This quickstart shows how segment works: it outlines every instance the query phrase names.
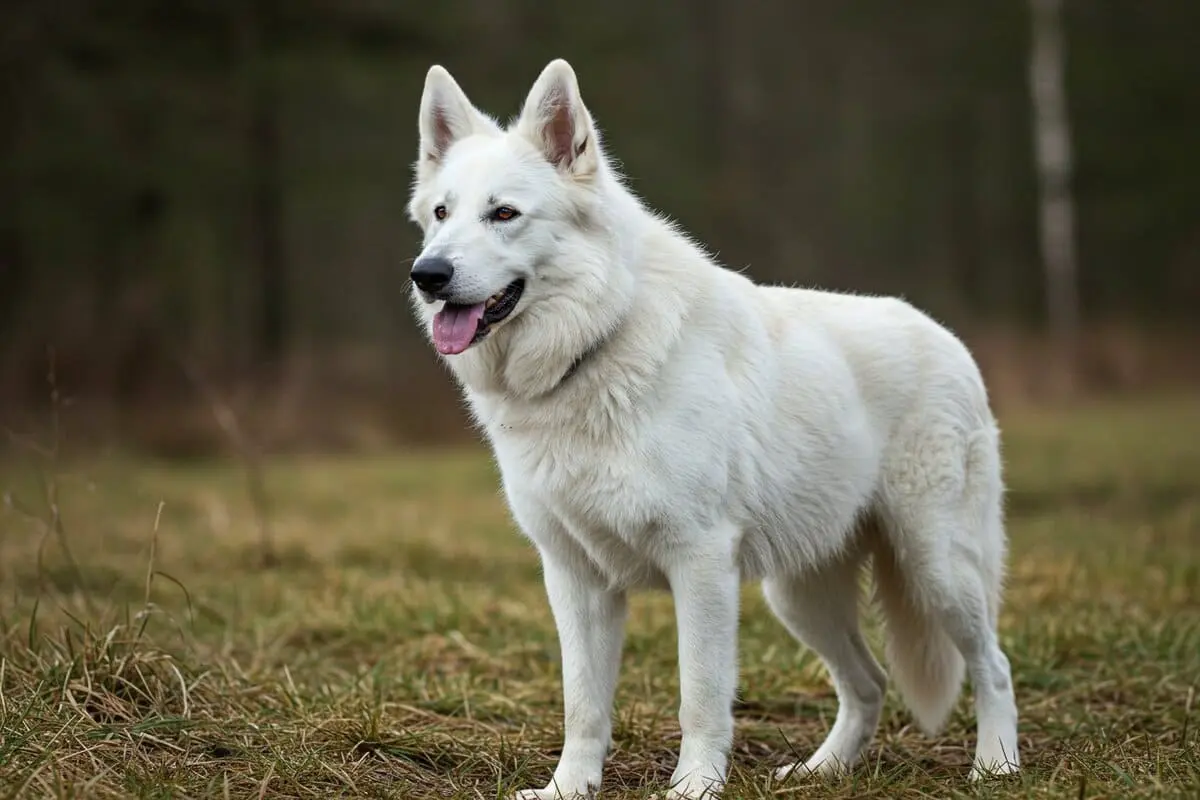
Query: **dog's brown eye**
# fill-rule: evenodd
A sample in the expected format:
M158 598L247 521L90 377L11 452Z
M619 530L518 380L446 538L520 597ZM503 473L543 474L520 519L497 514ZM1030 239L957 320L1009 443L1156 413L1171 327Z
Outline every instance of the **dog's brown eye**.
M492 216L494 220L501 221L509 221L519 216L519 212L512 208L507 206L500 206L493 210Z
M434 215L436 219L440 221L445 219L447 215L447 210L444 205L440 205L434 208Z

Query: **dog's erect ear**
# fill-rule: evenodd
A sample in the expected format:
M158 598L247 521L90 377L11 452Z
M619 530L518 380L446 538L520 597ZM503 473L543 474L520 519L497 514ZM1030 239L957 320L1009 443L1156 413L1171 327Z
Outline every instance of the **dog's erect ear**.
M527 97L517 125L519 131L541 149L549 162L577 177L588 177L596 171L599 161L597 137L590 114L582 101L576 76L572 68L565 60L557 59L547 65L533 86Z
M420 148L419 158L421 162L435 164L440 162L451 145L463 137L483 131L500 132L495 123L477 110L447 70L439 65L434 65L428 70L421 102L419 116Z

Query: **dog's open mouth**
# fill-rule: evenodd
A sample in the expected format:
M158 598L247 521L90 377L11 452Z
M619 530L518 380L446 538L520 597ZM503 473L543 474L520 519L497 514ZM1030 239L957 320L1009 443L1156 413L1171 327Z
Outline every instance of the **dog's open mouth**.
M459 354L487 336L492 326L504 320L513 312L521 297L525 284L524 279L518 279L483 302L471 305L458 304L447 302L435 315L433 323L433 338L436 349L443 355Z

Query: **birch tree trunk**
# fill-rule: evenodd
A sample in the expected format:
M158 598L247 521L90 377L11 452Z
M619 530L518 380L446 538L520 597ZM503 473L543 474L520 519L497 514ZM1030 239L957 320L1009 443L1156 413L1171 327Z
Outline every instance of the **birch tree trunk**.
M1032 43L1029 75L1033 108L1034 136L1040 198L1040 247L1044 270L1047 314L1056 354L1056 366L1067 390L1074 388L1080 315L1076 258L1074 207L1070 184L1072 163L1071 138L1064 84L1064 39L1061 22L1062 0L1031 0Z

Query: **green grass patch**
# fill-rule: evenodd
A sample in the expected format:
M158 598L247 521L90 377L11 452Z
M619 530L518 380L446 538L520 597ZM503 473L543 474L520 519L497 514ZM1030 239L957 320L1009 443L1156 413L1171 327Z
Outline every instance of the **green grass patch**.
M548 781L562 736L558 646L534 553L509 522L492 465L481 447L464 453L417 452L385 458L308 458L265 464L272 557L262 558L263 534L240 464L169 464L117 458L60 464L50 473L17 458L0 466L0 797L300 797L491 798ZM814 750L832 722L837 702L816 659L791 641L753 588L746 589L740 645L742 667L731 797L1191 797L1200 791L1200 402L1190 399L1028 414L1004 420L1012 559L1002 630L1017 686L1025 770L1020 777L975 787L964 781L974 746L970 694L965 694L946 732L933 741L920 735L893 695L866 763L843 781L768 786L770 769ZM604 797L646 798L666 785L678 743L675 635L671 599L663 594L634 599L617 704L616 751L607 769Z

